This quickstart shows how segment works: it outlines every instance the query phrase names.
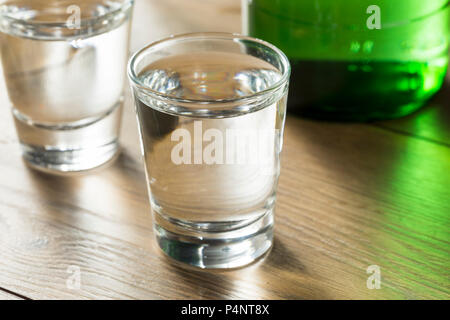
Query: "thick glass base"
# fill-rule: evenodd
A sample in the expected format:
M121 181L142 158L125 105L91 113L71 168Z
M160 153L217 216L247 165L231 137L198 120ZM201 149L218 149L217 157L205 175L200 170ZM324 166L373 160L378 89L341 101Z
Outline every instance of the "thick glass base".
M24 158L30 166L38 170L53 172L73 172L89 170L100 166L115 158L119 151L118 139L122 109L122 101L120 101L108 112L100 116L76 122L57 124L46 124L34 122L13 108L13 113L16 127L21 145Z
M155 213L155 230L158 244L165 254L179 262L192 266L205 269L223 269L238 268L253 263L264 255L271 248L273 241L273 217L274 213L271 209L266 214L244 226L237 229L232 229L226 228L226 232L205 232L203 223L200 229L191 228L174 221Z
M79 149L73 150L63 150L47 148L36 146L21 144L23 156L24 158L30 166L38 170L48 172L75 172L89 170L100 166L115 158L119 151L119 144L116 140L108 144L94 148Z

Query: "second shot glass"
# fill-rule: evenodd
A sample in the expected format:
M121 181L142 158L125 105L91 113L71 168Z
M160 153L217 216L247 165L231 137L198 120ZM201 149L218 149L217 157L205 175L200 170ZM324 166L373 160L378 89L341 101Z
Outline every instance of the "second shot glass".
M87 170L101 165L111 159L118 153L119 147L118 139L121 119L124 86L126 79L131 14L134 0L63 0L59 1L39 0L0 0L0 52L5 80L17 131L24 158L31 166L45 171L66 172Z

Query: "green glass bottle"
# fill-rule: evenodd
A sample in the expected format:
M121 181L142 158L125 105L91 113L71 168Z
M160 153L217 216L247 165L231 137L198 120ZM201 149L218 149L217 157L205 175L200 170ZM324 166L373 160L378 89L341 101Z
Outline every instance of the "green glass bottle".
M448 64L448 40L449 0L243 0L244 27L249 35L263 39L276 45L286 53L292 63L292 74L288 110L306 116L324 119L360 121L401 117L415 111L440 89L444 80Z

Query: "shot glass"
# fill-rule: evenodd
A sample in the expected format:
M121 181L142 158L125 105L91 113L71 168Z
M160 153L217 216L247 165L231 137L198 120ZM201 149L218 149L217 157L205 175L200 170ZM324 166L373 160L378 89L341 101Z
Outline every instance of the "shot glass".
M112 159L118 153L119 147L118 141L123 101L123 91L126 80L126 67L128 59L130 24L133 0L0 0L0 52L7 91L12 105L12 111L24 158L31 166L45 171L66 172L87 170L99 166Z
M171 37L151 44L136 53L129 62L128 72L134 95L156 237L160 248L169 256L180 262L196 267L222 269L239 267L249 264L265 254L271 247L273 239L274 210L279 173L290 69L288 59L279 49L261 40L233 34L211 33L197 33Z

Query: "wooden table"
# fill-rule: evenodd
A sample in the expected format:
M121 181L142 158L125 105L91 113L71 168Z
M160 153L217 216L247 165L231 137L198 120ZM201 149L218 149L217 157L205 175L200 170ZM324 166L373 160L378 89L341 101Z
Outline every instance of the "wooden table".
M393 299L450 298L450 265L449 252L450 232L450 91L447 87L421 111L405 119L369 124L322 123L288 116L277 212L275 245L271 253L265 260L247 268L225 272L208 272L187 270L176 266L159 251L155 244L133 108L129 98L126 104L122 135L123 153L113 165L86 175L63 177L46 175L28 169L22 161L3 82L0 83L0 298L61 299L185 299L190 298L227 299ZM206 30L240 32L240 0L137 0L132 43L133 51L152 40L174 33ZM378 265L381 271L381 289L367 289L367 267ZM82 285L78 289L66 284L78 267Z

